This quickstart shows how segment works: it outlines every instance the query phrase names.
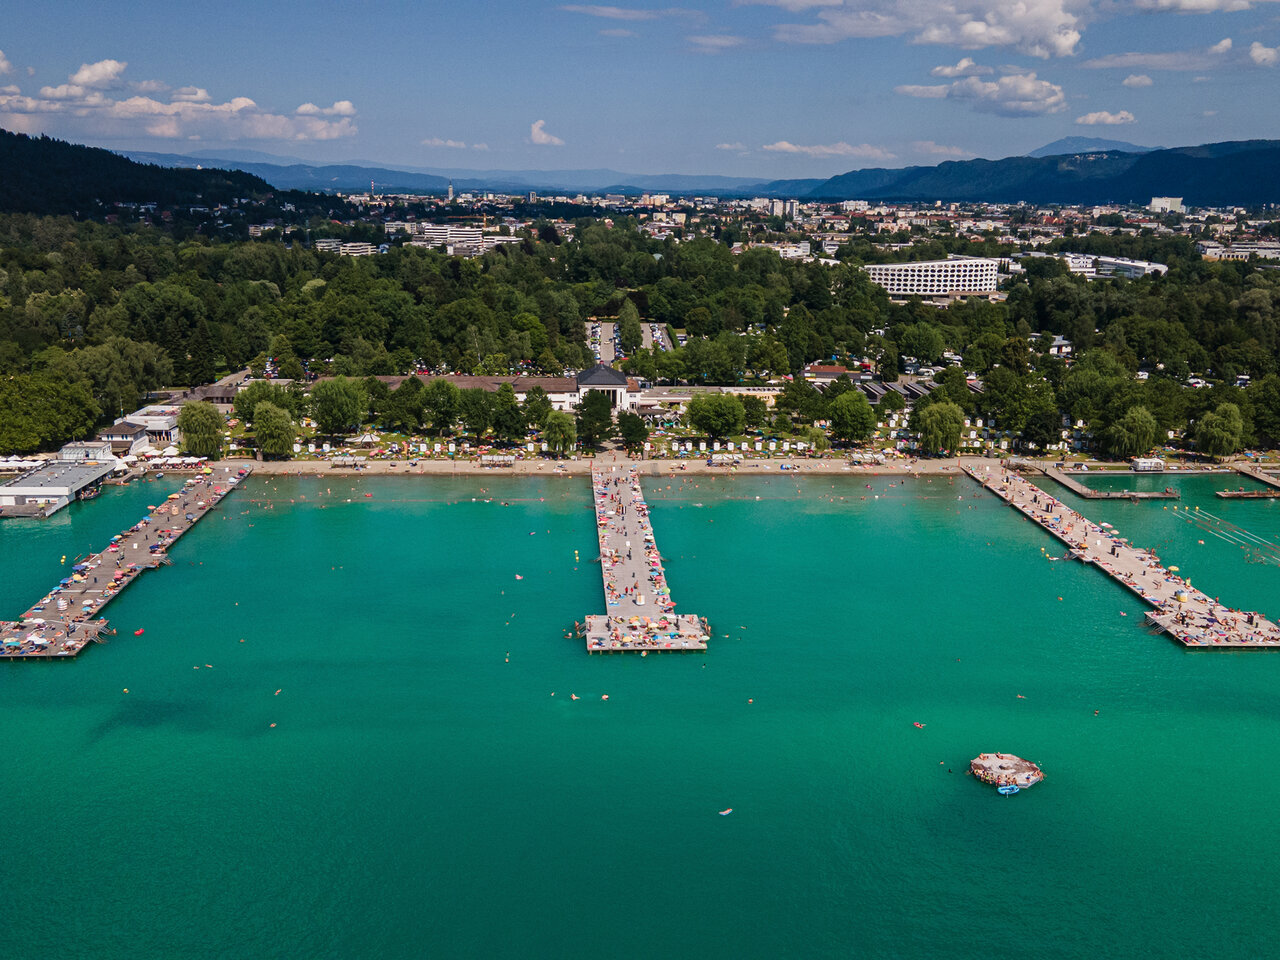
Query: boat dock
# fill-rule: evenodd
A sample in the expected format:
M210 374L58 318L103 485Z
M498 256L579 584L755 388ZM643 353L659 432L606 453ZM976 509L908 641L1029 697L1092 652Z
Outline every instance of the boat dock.
M690 614L677 615L656 542L636 468L626 463L613 465L597 461L591 469L606 614L586 616L585 637L588 652L657 651L664 652L706 650L710 631L706 620Z
M979 461L962 464L963 471L1069 547L1070 556L1094 565L1137 595L1154 609L1146 615L1148 622L1189 648L1280 648L1280 628L1258 613L1228 609L1178 575L1177 570L1163 567L1153 551L1140 549L1075 511L1015 473Z
M164 502L148 508L148 515L127 530L115 536L104 550L76 561L70 576L63 579L14 622L0 621L0 659L52 659L74 657L92 641L101 641L111 628L99 612L143 572L170 562L166 550L212 509L252 470L248 465L233 473L231 468L222 468L225 474L221 479L212 474L190 479L179 493L171 494Z
M1103 491L1090 488L1056 467L1023 461L1018 464L1019 467L1025 466L1037 470L1082 498L1091 499L1180 499L1180 492L1169 488L1163 491Z

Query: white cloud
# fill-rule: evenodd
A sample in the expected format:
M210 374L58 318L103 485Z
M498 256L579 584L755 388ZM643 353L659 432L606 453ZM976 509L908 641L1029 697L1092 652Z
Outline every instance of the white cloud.
M725 143L716 144L715 148L719 150L730 151L744 151L747 149L743 143L739 142Z
M11 62L6 57L3 51L0 51L0 75L11 73L13 68Z
M606 29L602 29L598 31L599 35L608 37L621 38L630 38L638 36L635 31L623 28L610 28Z
M106 60L81 66L63 85L41 87L39 97L26 97L13 90L0 91L0 125L26 132L49 132L50 126L63 135L112 137L147 136L166 139L265 140L331 140L356 134L355 109L350 101L338 101L327 109L305 103L292 117L263 110L249 97L235 97L223 103L214 103L202 87L178 87L169 103L140 93L117 100L106 88L123 85L121 75L126 65L120 61ZM131 86L136 90L145 87L154 92L169 87L155 80Z
M1144 74L1131 74L1122 81L1123 86L1132 88L1143 87L1149 87L1153 85L1153 81L1151 77Z
M686 37L700 52L713 53L739 46L745 42L743 38L738 36L720 34L722 35L703 35Z
M466 142L449 139L444 139L437 137L433 137L421 140L422 145L430 147L440 147L458 149L465 149L467 146Z
M551 134L545 130L545 120L538 120L531 125L530 134L530 138L533 144L542 145L560 146L565 144L562 139Z
M1254 63L1263 66L1275 66L1280 58L1280 47L1267 47L1256 41L1251 44L1249 51L1249 56Z
M1117 125L1135 122L1135 116L1127 110L1122 110L1115 113L1104 111L1093 112L1076 118L1075 123L1081 125Z
M351 101L341 100L326 108L322 108L312 103L308 102L301 105L296 109L295 114L302 116L353 116L357 113Z
M118 61L113 59L107 59L91 64L84 64L69 78L72 84L88 87L105 88L116 85L121 74L127 66L127 62Z
M952 99L969 103L974 110L1010 117L1032 116L1057 112L1066 107L1065 95L1061 86L1038 79L1035 73L1006 75L993 82L967 77L945 85L906 85L893 88L897 93L912 97L930 99Z
M966 57L953 66L941 65L933 68L930 72L932 76L947 78L990 74L994 71L991 67L979 65L972 58Z
M475 143L471 145L473 150L481 151L485 151L489 150L489 146L485 143Z
M20 93L20 88L16 85L7 85L0 88L0 94L15 95Z
M593 5L562 5L559 9L566 12L576 13L603 18L627 21L638 21L655 19L662 14L656 11L613 6Z
M882 160L895 159L894 154L880 147L867 144L852 145L843 141L828 145L799 145L783 140L770 144L763 145L762 149L766 151L806 155L815 158L840 157L855 157Z
M1090 12L1091 0L845 0L841 2L807 3L794 0L743 0L750 3L780 7L793 12L816 8L816 19L807 23L777 25L775 37L787 43L832 43L851 38L910 36L914 42L948 45L968 49L1009 46L1034 57L1067 56L1076 53L1085 19Z
M45 86L40 88L40 96L52 100L76 100L90 97L90 91L85 87L74 84L62 84L57 86ZM101 94L95 93L92 95L100 98Z
M1202 51L1198 50L1162 52L1130 52L1109 55L1085 61L1081 66L1098 69L1121 68L1140 68L1173 71L1196 71L1218 67L1223 63L1223 55L1232 49L1232 38L1225 38Z
M199 102L197 103L209 102L211 98L207 90L203 88L192 86L184 86L172 92L171 99L175 101L190 102Z
M1251 9L1251 0L1137 0L1137 6L1143 9L1161 11L1170 11L1190 13L1233 12ZM1258 0L1258 2L1267 2L1267 0Z
M910 145L915 153L924 155L963 158L971 158L975 156L972 152L958 147L939 144L933 141L915 141Z

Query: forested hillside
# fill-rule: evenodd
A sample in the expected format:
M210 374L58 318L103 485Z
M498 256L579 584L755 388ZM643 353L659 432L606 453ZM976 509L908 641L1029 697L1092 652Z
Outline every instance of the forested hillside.
M114 202L155 203L164 206L179 203L210 205L269 193L273 188L260 178L240 171L173 169L137 163L103 149L77 145L43 136L33 137L0 129L0 212L89 215Z

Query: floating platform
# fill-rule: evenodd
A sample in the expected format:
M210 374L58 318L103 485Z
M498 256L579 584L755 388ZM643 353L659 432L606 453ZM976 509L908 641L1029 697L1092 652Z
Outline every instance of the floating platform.
M1034 763L1012 754L992 753L983 753L970 762L970 772L982 782L999 787L1015 787L1019 789L1025 789L1043 780L1044 776L1043 771Z

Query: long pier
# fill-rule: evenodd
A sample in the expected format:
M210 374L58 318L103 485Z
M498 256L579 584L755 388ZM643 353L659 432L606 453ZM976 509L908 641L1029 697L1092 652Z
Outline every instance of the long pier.
M149 508L148 516L113 538L107 547L74 563L71 576L63 579L14 622L0 621L0 659L57 659L77 656L91 641L101 642L111 631L108 621L99 612L143 572L171 562L166 550L212 509L252 471L248 465L233 473L227 467L221 480L211 475L192 478L179 493L169 495L164 502Z
M1257 481L1273 489L1280 490L1280 480L1266 472L1256 464L1248 463L1232 463L1231 468L1236 472L1241 475Z
M650 651L706 650L710 631L705 620L690 614L677 615L654 535L636 468L625 464L610 466L597 461L591 469L606 614L586 616L585 635L587 652Z
M1017 474L988 464L964 463L963 471L1068 546L1071 556L1094 565L1153 607L1146 617L1148 622L1189 648L1280 648L1280 627L1258 613L1228 609L1161 564L1153 551L1139 549L1073 510Z
M1179 499L1181 494L1177 491L1169 488L1163 491L1106 491L1093 489L1081 483L1061 470L1047 465L1035 464L1024 461L1026 466L1038 470L1056 482L1066 487L1078 496L1088 499Z

